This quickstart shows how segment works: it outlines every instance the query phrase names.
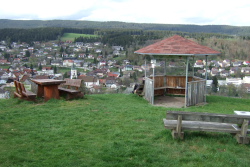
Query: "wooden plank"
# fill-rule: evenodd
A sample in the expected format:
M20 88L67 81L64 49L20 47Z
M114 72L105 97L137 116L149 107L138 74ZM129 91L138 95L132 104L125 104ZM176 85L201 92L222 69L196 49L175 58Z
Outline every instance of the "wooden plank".
M71 94L76 93L82 92L80 90L76 90L70 89L59 87L58 90L61 91L68 92L69 93L73 93Z
M165 86L163 87L155 87L154 90L165 89L178 89L176 90L180 89L185 90L185 88L183 87L173 87Z
M180 114L178 117L177 123L176 130L179 136L181 135L182 125L182 117Z
M245 119L250 120L250 116L235 115L223 114L206 113L192 112L174 111L168 111L167 114L167 119L172 120L176 120L178 119L178 115L182 115L182 119L184 120L191 121L199 121L212 122L227 123L238 124L242 124L244 120Z
M210 122L192 121L186 121L182 120L182 130L202 131L217 132L224 132L236 134L241 132L241 129L236 129L232 126L235 124L222 123ZM171 129L175 130L177 126L177 120L171 120L163 119L165 129ZM250 134L250 129L249 130L248 128L247 133Z

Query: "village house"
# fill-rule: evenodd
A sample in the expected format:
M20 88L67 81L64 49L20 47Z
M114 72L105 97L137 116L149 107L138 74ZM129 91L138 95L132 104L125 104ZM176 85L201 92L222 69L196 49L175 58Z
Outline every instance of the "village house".
M94 59L95 58L93 54L92 56L91 54L87 56L89 60L90 59Z
M108 72L108 76L107 74L108 77L113 77L117 79L118 77L119 79L120 73L118 72Z
M72 60L64 60L63 62L63 66L67 67L71 67L74 63L74 61Z
M123 71L133 71L133 65L124 65L126 66L122 66L121 69Z
M229 71L230 73L230 75L235 74L239 71L240 71L240 68L238 67L231 67Z
M194 65L195 68L203 68L204 66L203 61L201 60L197 60Z
M250 85L250 76L247 76L243 77L243 78L242 82L245 83L249 83Z
M106 61L100 61L98 64L99 67L104 66L106 66Z
M60 60L52 60L51 63L52 66L60 66L64 63Z
M94 42L94 45L97 46L101 45L103 43L99 42Z
M82 47L84 43L82 42L76 42L75 45L77 47Z
M242 82L241 78L226 78L226 81L227 85L232 84L236 86L240 86L242 83Z
M81 54L78 55L78 58L85 58L86 56L86 55L81 53Z
M99 79L97 77L93 76L79 76L78 79L82 79L84 81L85 85L87 88L91 88L96 85L98 86L100 83L99 84Z
M0 49L3 51L4 51L8 48L6 46L2 45L0 45Z
M11 63L6 60L8 59L0 59L0 64L9 64Z
M133 66L133 70L137 70L138 71L143 72L143 68L142 70L141 66Z
M96 49L95 52L97 53L101 53L103 51L100 49Z
M215 76L219 74L219 72L218 68L212 68L210 74L212 75L210 76Z
M110 77L106 78L106 87L113 88L117 88L117 87L116 83L117 85L116 78L114 77Z
M233 62L233 67L239 67L244 63L241 61L235 61L237 62Z
M244 61L243 64L244 65L250 66L250 61Z
M241 69L241 73L248 74L250 74L250 67L242 67Z
M223 70L220 72L220 76L223 77L228 77L229 75L229 71L227 70Z
M122 51L124 50L122 46L112 46L112 48L113 50Z
M120 51L118 50L114 50L113 53L113 55L118 56L120 55Z

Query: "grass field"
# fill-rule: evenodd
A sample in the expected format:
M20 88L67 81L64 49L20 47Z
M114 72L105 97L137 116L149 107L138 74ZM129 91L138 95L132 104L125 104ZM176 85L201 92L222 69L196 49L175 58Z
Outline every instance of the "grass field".
M11 66L9 65L0 65L0 70L2 68L3 69L7 69Z
M250 162L250 145L239 145L236 141L230 134L218 133L194 132L185 132L185 141L173 140L171 136L170 130L164 129L162 120L165 116L167 110L174 110L233 114L233 110L249 110L250 99L237 99L224 97L208 96L207 99L208 105L177 109L152 106L142 98L132 94L127 95L123 94L102 94L98 95L87 95L84 99L80 99L69 101L53 99L45 103L41 102L37 103L22 101L16 99L0 100L0 167L15 166L71 166L112 166L126 167L135 166L151 167L162 166L219 166L223 167L227 166L249 166Z
M70 33L64 33L62 37L61 36L61 41L74 41L74 39L82 36L83 37L91 38L92 37L99 37L96 35L84 34Z

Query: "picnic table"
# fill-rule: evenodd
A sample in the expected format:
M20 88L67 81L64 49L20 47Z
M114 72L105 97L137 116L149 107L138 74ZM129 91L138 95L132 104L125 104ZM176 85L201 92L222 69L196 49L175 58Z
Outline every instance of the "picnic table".
M58 87L59 85L66 82L67 81L62 80L48 79L31 79L31 81L38 85L37 96L38 97L44 97L44 100L47 101L52 98L56 99L60 99Z

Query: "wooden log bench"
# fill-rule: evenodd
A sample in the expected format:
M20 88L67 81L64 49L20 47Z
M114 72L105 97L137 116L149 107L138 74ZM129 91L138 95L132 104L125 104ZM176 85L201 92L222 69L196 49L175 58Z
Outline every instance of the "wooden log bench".
M178 139L183 139L184 137L184 131L186 130L197 131L220 132L229 133L234 134L236 138L238 143L243 144L248 144L250 139L248 135L250 132L249 126L250 116L234 115L224 114L204 113L194 112L172 111L168 111L166 117L166 119L163 119L164 125L166 129L170 129L172 132L172 137L175 139L180 138Z
M35 101L36 97L36 94L32 92L25 89L24 84L18 81L14 81L14 83L16 90L14 93L14 98L20 97L18 98L26 100L31 101Z
M66 95L66 99L69 100L75 98L80 98L84 96L84 95L79 88L81 87L82 81L81 79L73 79L65 78L67 79L63 79L67 82L65 83L60 85L60 87L58 88L60 96L67 94Z

